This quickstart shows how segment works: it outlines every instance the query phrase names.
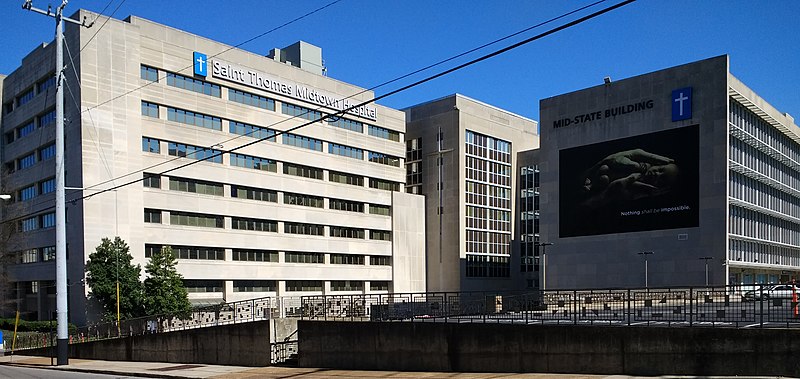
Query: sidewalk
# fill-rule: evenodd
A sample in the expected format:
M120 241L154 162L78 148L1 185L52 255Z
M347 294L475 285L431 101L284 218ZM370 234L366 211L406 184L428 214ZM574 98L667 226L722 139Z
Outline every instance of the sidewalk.
M355 378L361 379L376 378L407 379L541 379L547 378L564 379L612 379L641 378L636 376L618 375L545 374L487 373L423 372L377 371L341 370L314 368L270 367L255 368L251 367L149 362L131 362L69 359L69 366L52 366L50 357L10 356L0 357L0 365L11 365L23 367L125 376L159 378L204 378L227 379L317 379L332 378L336 379ZM700 378L689 376L661 376L661 378Z
M149 362L128 362L74 359L69 359L69 366L51 366L51 358L46 357L17 356L0 356L0 364L24 367L126 376L164 378L206 378L229 379L259 378L272 379L286 378L299 379L350 378L432 379L436 378L475 379L502 379L585 378L631 378L627 376L546 374L481 373L412 372L339 370L312 368L270 367L255 368L251 367Z

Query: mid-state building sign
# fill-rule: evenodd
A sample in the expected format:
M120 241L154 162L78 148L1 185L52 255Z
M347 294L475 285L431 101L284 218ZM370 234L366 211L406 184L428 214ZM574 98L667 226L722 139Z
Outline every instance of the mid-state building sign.
M215 59L211 63L211 77L219 78L248 86L305 101L329 108L341 111L356 105L351 99L344 98L272 76ZM373 120L377 120L377 108L364 105L349 110L347 113Z

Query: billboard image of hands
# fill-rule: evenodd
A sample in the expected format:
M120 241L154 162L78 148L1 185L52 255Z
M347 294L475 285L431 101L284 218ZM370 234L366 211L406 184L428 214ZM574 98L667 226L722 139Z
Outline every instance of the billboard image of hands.
M699 223L699 126L686 127L560 150L559 184L560 196L559 206L560 214L559 233L561 238L580 236L679 228L696 227Z

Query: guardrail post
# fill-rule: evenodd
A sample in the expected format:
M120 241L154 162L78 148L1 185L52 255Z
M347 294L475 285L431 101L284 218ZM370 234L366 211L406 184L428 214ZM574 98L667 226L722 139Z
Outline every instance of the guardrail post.
M625 292L627 292L626 297L626 313L627 325L630 326L631 324L632 312L633 312L631 304L631 290L629 289Z
M759 317L760 321L760 327L763 328L764 320L764 292L763 294L764 287L762 284L759 289L760 294L759 299L760 309L760 313Z
M573 290L573 300L572 302L573 312L572 316L574 320L574 324L577 325L578 323L578 310L580 305L578 301L578 299L577 290Z
M693 324L694 314L694 309L697 304L698 304L696 300L695 302L694 296L693 287L690 287L689 290L689 320L689 324L690 328Z

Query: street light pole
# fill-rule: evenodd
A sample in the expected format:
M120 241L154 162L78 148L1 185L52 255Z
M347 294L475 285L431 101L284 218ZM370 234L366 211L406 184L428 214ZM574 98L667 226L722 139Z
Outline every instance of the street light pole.
M652 251L645 251L643 252L639 252L636 254L641 255L644 257L645 267L645 288L648 288L648 260L647 256L655 253Z
M709 285L709 276L708 265L708 261L713 259L713 257L706 256L704 257L700 257L699 260L703 260L705 265L705 286L708 287Z
M546 272L547 265L546 258L546 247L554 244L547 242L542 243L538 242L535 242L535 245L542 247L541 258L542 275L542 279L541 290L544 291L546 290L546 277L547 279Z

